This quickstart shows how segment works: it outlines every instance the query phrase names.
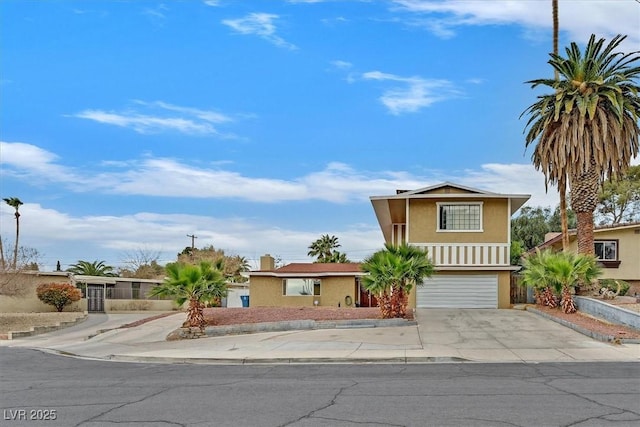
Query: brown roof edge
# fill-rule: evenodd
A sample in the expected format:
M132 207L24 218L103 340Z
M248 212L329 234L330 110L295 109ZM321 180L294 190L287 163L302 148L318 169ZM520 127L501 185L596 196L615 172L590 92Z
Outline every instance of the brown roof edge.
M612 229L629 227L640 226L640 221L636 221L638 222L633 222L603 225L594 227L594 231L608 230ZM560 234L554 237L527 251L527 253L533 253L537 249L544 249L551 246L556 243L562 240L562 232ZM568 229L569 237L577 234L577 229Z
M361 272L360 263L292 263L274 270L277 273L349 273L351 272L356 273Z

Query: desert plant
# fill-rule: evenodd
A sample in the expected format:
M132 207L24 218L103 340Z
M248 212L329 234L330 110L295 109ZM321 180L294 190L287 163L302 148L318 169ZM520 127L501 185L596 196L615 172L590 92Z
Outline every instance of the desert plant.
M37 287L36 292L38 297L42 302L54 306L58 312L63 312L64 307L74 302L79 301L82 297L81 290L72 285L64 283L50 283L48 284L42 284Z
M364 261L361 267L367 275L363 277L362 285L369 291L377 295L382 318L405 317L408 300L408 296L414 285L421 284L423 279L432 275L434 270L434 266L429 259L426 251L414 246L405 244L398 246L386 244L384 249L373 254Z
M531 286L541 291L545 305L555 306L555 300L552 304L549 295L550 290L561 294L560 304L566 313L572 313L576 311L572 295L578 285L589 284L601 273L601 269L598 265L594 256L564 252L554 252L550 250L543 250L527 257L524 262L523 281L527 286Z
M14 249L13 261L11 265L14 270L17 268L18 250L19 246L20 222L20 218L19 207L24 204L19 198L15 197L11 197L9 198L5 198L3 199L7 204L15 209L14 216L16 220L16 233ZM5 266L4 252L2 252L2 264L3 270Z
M76 263L71 265L66 271L79 275L95 276L116 277L117 274L113 272L113 267L106 264L105 261L94 261L92 262L80 260Z
M600 288L607 288L611 290L617 290L618 285L620 289L618 295L619 296L625 296L630 288L630 284L624 280L620 280L608 278L598 280Z
M203 331L205 324L203 310L206 303L218 298L224 298L227 294L227 287L224 275L224 264L221 260L214 266L207 262L202 262L198 265L171 263L166 266L167 278L164 282L151 290L148 296L159 296L172 298L180 306L189 301L186 324L190 327L198 327Z
M640 56L638 50L629 53L615 52L627 36L618 35L605 45L605 39L598 39L592 34L583 52L575 42L566 48L566 58L552 52L549 63L560 77L555 79L538 79L529 81L533 88L545 86L551 89L548 93L538 96L538 100L523 113L530 116L526 126L526 147L536 143L532 158L535 169L544 172L546 184L558 184L563 190L568 182L570 189L571 207L577 217L577 235L578 253L593 254L593 214L597 205L600 183L606 178L615 178L623 175L629 168L631 159L638 154L640 129L637 122L640 111L639 87L637 81L640 74Z

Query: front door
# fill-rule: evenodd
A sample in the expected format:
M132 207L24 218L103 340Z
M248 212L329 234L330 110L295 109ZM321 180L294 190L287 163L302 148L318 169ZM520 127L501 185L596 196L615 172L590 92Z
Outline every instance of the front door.
M104 285L87 285L87 307L88 312L104 312Z
M377 307L378 303L377 298L368 291L358 282L359 294L359 307Z

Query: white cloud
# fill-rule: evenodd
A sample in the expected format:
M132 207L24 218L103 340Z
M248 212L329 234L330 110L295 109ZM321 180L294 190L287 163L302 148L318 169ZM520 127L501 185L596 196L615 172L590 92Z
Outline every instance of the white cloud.
M74 166L59 163L57 155L29 144L2 142L4 173L18 175L54 185L63 184L73 191L109 194L169 197L236 199L259 203L281 203L289 201L315 200L331 203L365 203L370 196L392 194L398 189L415 189L445 181L450 181L495 192L512 193L529 193L533 195L531 203L538 205L554 204L553 190L548 196L544 192L544 178L529 164L484 164L481 168L454 172L431 171L428 175L414 175L404 171L358 171L349 165L337 162L329 163L324 169L287 180L264 177L250 177L231 170L222 169L225 163L219 163L209 168L197 167L173 159L152 157L115 162L105 162L93 168L94 174L87 174L85 167L77 170Z
M208 6L215 7L220 6L220 0L206 0L202 2Z
M108 111L97 109L88 109L72 115L74 117L91 120L101 123L132 129L136 132L143 134L151 134L169 131L177 132L189 135L215 135L225 137L231 137L231 135L220 133L214 125L233 121L232 117L213 111L202 110L196 108L179 106L161 101L149 102L134 100L133 103L147 111L141 112L131 108L123 111Z
M249 177L228 170L197 168L172 159L150 158L103 164L91 175L86 168L76 171L72 165L63 165L55 154L29 144L2 142L3 164L2 173L20 173L31 183L35 179L55 186L60 184L95 195L110 194L192 198L235 198L257 203L278 202L287 210L286 201L316 200L328 204L319 208L330 211L334 203L348 203L356 209L368 209L370 196L391 195L398 189L415 189L447 181L495 192L532 195L529 206L556 206L558 196L553 187L545 194L543 176L529 164L486 164L477 169L457 171L432 171L419 175L403 171L375 171L357 170L347 164L336 162L328 164L324 169L288 180ZM25 201L21 208L22 242L25 246L35 247L48 255L44 262L52 268L58 258L66 264L82 259L103 259L116 266L122 261L123 253L144 246L163 251L163 262L175 260L175 253L189 244L186 234L197 234L199 247L210 244L256 261L265 253L280 255L286 262L309 261L306 255L308 245L321 234L328 233L339 236L343 251L354 260L360 260L382 246L382 235L372 215L355 224L328 222L327 229L300 229L279 227L256 218L251 208L246 216L218 217L210 212L195 214L189 213L188 204L172 205L177 213L137 212L121 215L75 215ZM0 207L0 230L11 230L13 220L11 208L2 203Z
M413 16L406 23L416 25L421 25L438 35L445 38L455 35L455 28L461 26L488 25L503 25L516 24L532 31L544 30L546 35L552 27L551 1L491 0L443 1L425 0L392 0L395 5L394 11L410 12ZM634 50L640 46L640 33L637 26L640 21L640 5L635 1L594 0L578 2L559 0L560 31L568 34L570 39L580 42L586 42L592 33L600 37L610 38L617 34L627 34Z
M17 142L0 141L0 150L3 166L0 170L3 175L5 174L20 177L30 177L30 181L52 181L62 183L68 183L72 184L81 180L81 175L76 175L63 165L57 164L58 156L50 152L36 146L27 143Z
M446 80L436 79L428 79L420 77L404 77L378 71L371 71L363 74L362 79L367 80L388 81L401 83L401 86L397 86L386 90L380 98L380 100L388 109L392 114L397 115L404 113L414 113L436 102L442 101L460 95L460 92L454 87L452 83Z
M277 29L274 23L279 17L278 15L265 13L252 13L242 18L224 20L221 22L241 34L248 35L256 35L264 39L277 46L293 50L298 49L295 45L288 42L276 34Z
M339 60L333 60L335 61L331 61L331 63L335 68L339 69L343 69L343 70L352 68L353 66L353 64L347 61Z
M160 263L175 261L177 253L189 244L188 234L197 235L197 247L212 245L229 253L247 257L254 269L258 267L259 257L266 253L282 257L285 262L310 262L311 258L307 258L308 245L324 232L339 236L342 250L357 261L383 246L383 237L377 224L354 224L321 231L288 229L265 224L258 220L246 218L226 218L209 215L175 214L164 214L144 212L118 216L91 215L79 216L47 208L35 203L25 203L21 208L21 242L23 246L37 248L44 257L42 261L46 270L53 270L57 260L61 260L64 269L78 260L104 260L111 265L118 266L124 263L126 253L144 247L161 253ZM13 209L3 204L0 208L0 225L7 230L13 227Z

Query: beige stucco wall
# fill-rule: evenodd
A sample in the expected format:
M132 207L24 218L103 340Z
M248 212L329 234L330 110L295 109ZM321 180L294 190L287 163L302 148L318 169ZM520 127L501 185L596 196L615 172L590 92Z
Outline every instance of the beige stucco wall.
M614 230L603 232L598 232L594 234L594 240L600 240L607 239L618 240L619 259L621 262L618 268L607 268L603 269L602 277L607 278L620 279L630 281L640 281L640 234L635 234L633 229L627 229L625 230Z
M105 302L105 312L124 311L167 311L178 310L177 304L170 300L154 300L132 299L107 299Z
M40 284L51 283L71 283L68 277L59 275L53 276L29 274L20 274L0 274L0 312L4 313L33 312L55 312L56 310L53 306L45 304L37 298L36 289ZM178 308L173 301L169 300L119 299L105 299L105 311L168 311L175 310ZM65 307L64 311L87 311L87 306L86 298ZM141 286L141 295L154 285L144 282ZM13 295L1 294L2 289ZM124 287L129 286L125 283Z
M438 271L436 275L477 275L481 274L496 275L498 276L498 309L507 309L511 308L510 297L510 280L511 272L509 271L496 270L492 271L486 270L476 270L472 271ZM415 308L417 304L415 287L410 294L408 306Z
M319 305L324 306L331 306L338 307L339 302L341 307L345 307L345 297L350 296L353 303L357 300L355 276L321 278L321 296L288 296L282 295L282 278L277 277L251 276L250 299L250 306L254 307L265 306L271 307L314 306L314 301L319 301Z
M625 229L611 230L602 230L594 233L594 240L618 240L618 255L620 262L619 268L603 268L601 278L610 278L628 281L634 283L640 281L640 234L634 234L637 229L630 228ZM575 253L577 252L577 243L575 236L571 236L569 250ZM559 242L552 247L556 250L561 250L561 242Z
M510 217L507 200L501 199L479 199L411 199L409 205L409 243L508 243L508 224ZM483 202L482 212L483 232L437 232L437 203L459 202Z
M30 274L14 274L10 273L0 275L0 287L5 290L0 295L0 312L4 313L33 312L55 312L56 310L53 306L45 304L39 300L36 293L36 289L40 284L53 283L70 283L68 277L62 276L41 276ZM65 307L64 311L86 311L86 302L82 300ZM5 293L14 294L12 297Z

